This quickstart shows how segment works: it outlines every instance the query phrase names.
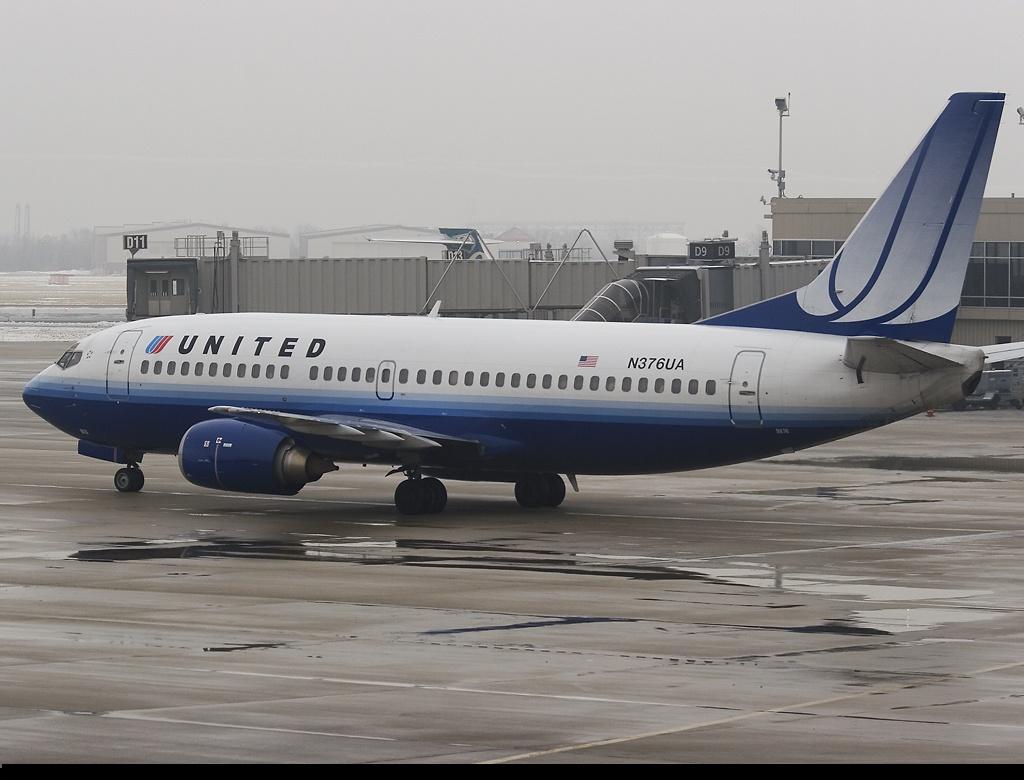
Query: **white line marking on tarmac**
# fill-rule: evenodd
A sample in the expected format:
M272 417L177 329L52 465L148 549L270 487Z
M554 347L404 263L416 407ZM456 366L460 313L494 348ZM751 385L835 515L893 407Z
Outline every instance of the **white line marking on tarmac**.
M128 712L116 712L102 714L100 717L106 718L189 725L208 727L282 733L302 735L334 737L349 739L377 741L398 741L394 738L375 736L303 730L274 727L267 727L185 719L181 719L153 716Z
M854 700L870 696L890 693L947 682L951 680L979 676L985 674L1024 666L1024 661L1018 661L961 673L949 673L930 680L917 680L908 683L875 686L858 692L809 701L787 704L772 708L758 710L722 718L649 732L533 751L479 762L486 764L505 763L549 756L557 754L627 743L646 739L683 733L789 711L798 711L829 704Z
M357 686L390 688L500 696L612 704L665 707L680 709L709 709L707 705L697 705L680 703L573 695L565 695L485 689L409 682L282 674L194 667L161 667L165 670L273 679L290 680L301 682L318 682ZM98 661L89 662L98 665L114 665L123 668L124 662ZM728 709L723 707L711 707L710 709Z

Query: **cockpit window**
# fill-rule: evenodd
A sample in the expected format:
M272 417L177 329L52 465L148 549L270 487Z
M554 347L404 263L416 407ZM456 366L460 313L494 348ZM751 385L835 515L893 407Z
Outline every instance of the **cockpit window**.
M67 369L79 363L83 352L70 350L65 352L55 364L62 369Z

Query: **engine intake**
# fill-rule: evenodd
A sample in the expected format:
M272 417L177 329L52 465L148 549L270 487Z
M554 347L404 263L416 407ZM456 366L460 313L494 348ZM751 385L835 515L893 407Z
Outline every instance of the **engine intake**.
M338 469L333 462L299 445L287 435L275 430L236 420L206 420L191 427L182 438L178 453L179 468L187 480L199 486L230 491L293 496L307 483L318 480L323 474Z

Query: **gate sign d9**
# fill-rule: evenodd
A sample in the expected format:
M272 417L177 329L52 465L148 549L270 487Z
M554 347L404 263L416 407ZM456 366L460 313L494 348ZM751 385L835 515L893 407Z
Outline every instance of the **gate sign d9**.
M728 259L735 259L735 241L715 241L713 242L689 242L689 259L716 261Z
M123 237L123 248L131 252L133 258L138 250L144 250L148 248L148 238L147 234L125 234Z

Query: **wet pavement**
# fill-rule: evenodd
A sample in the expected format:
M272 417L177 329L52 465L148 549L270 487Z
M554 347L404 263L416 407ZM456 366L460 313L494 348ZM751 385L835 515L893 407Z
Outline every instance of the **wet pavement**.
M76 456L73 442L30 414L20 401L21 384L63 350L61 345L0 343L0 762L25 761L1024 761L1024 411L941 413L773 460L695 473L635 478L585 477L559 510L519 510L507 485L449 483L449 508L442 516L396 516L384 469L346 465L293 498L216 493L187 484L170 456L145 459L146 491L122 496L111 488L112 465Z

